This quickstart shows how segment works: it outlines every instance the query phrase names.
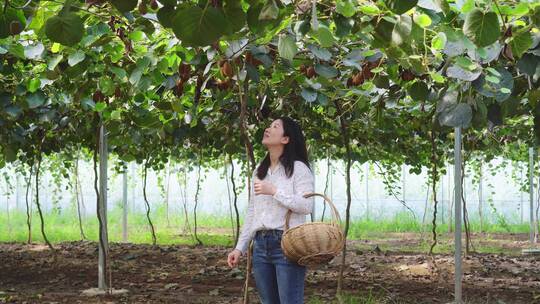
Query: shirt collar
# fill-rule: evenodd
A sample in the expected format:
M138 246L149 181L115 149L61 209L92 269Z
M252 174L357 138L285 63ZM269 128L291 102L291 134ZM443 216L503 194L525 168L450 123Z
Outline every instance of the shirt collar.
M273 173L271 167L269 166L268 170L268 174L271 175L275 175L280 172L281 169L282 171L283 166L281 162L279 162L275 169L275 170Z

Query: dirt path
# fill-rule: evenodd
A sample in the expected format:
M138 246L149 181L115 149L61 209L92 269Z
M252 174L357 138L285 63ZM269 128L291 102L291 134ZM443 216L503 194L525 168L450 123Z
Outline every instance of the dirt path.
M55 260L47 247L40 245L0 244L0 303L239 303L244 277L244 268L232 270L227 267L225 257L229 248L215 247L163 246L156 248L147 245L111 244L113 286L130 290L127 295L119 296L87 297L80 294L82 290L97 286L97 244L88 242L57 243L58 252ZM349 254L345 288L348 292L375 295L380 303L447 303L452 300L453 284L453 260L451 255L437 255L433 260L421 254L371 251L352 249ZM481 254L464 259L464 295L469 303L540 303L540 261L532 257L510 256L490 254ZM316 295L323 303L329 303L336 289L337 259L330 265L309 271L307 279L306 301ZM253 303L257 303L256 292L252 291ZM349 248L356 248L354 241Z

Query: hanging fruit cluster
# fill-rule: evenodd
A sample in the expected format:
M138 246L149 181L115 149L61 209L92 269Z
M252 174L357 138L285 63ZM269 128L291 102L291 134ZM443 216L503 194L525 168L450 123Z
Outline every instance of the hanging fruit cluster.
M178 69L179 79L176 84L174 88L174 93L177 97L181 97L183 95L184 85L190 78L191 76L191 66L182 62L179 66Z
M362 66L361 70L353 74L347 81L347 86L349 87L362 85L366 80L370 80L373 79L374 75L375 74L371 71L376 67L380 66L381 62L380 58L379 60L373 61L367 61L362 64Z

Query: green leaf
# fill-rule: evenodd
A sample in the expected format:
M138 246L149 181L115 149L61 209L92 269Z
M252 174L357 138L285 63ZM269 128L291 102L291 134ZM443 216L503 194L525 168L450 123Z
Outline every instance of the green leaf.
M479 47L484 47L490 45L499 39L501 32L500 26L497 14L493 12L489 12L485 13L479 9L475 9L467 15L464 23L463 30L464 34L470 39Z
M247 76L251 79L256 83L260 82L260 78L258 70L252 65L248 63L246 66Z
M95 105L94 110L97 112L101 112L105 110L107 106L107 104L103 102L97 102Z
M313 53L314 56L324 61L328 61L332 58L332 54L326 49L317 47L317 46L311 44L307 46L309 50Z
M71 12L62 12L58 15L48 19L45 25L45 32L47 36L51 41L59 43L68 46L72 46L78 43L82 38L84 34L84 27L82 19L75 13Z
M158 11L156 15L159 22L163 27L168 28L172 28L173 24L173 20L176 14L176 10L169 8L171 7L163 7L158 10Z
M23 112L21 108L19 106L15 105L11 106L9 106L4 109L4 112L8 114L11 118L16 119L20 116L19 115Z
M485 77L486 81L488 81L492 83L496 84L500 83L500 79L494 76L493 76L490 75Z
M46 98L45 94L40 91L37 92L29 94L26 96L26 100L28 107L28 108L33 109L41 106L45 103L46 99Z
M57 43L53 43L52 47L51 48L51 52L54 53L58 53L60 51L61 45L62 44Z
M114 93L115 85L111 78L104 76L106 77L101 77L99 80L99 87L102 92L106 95L108 96L113 94Z
M515 34L510 42L510 46L512 51L512 54L515 59L521 58L521 57L531 46L533 42L533 39L529 30L525 30Z
M447 70L447 76L451 78L454 78L466 81L472 81L478 78L481 74L481 70L479 69L474 70L466 69L458 65L451 65Z
M357 9L355 5L349 0L341 0L337 2L336 7L336 12L348 18L353 17L351 16L355 15Z
M384 1L387 7L394 13L399 15L403 14L411 9L417 5L418 1L419 0L386 0Z
M315 71L317 74L322 76L326 78L334 78L338 76L338 74L339 74L337 69L331 66L320 64L316 64L315 67Z
M77 50L76 52L69 55L68 60L68 64L71 66L73 66L81 62L85 59L85 53L81 50Z
M363 13L367 15L376 15L380 14L380 11L378 7L370 3L363 2L365 3L359 7L359 10Z
M274 0L269 0L271 1L266 1L266 3L264 7L260 11L258 19L262 21L273 20L277 19L279 15L279 9L277 5Z
M54 3L49 1L46 5L48 9L43 9L41 8L36 10L32 19L28 27L30 29L34 31L38 36L42 36L43 34L44 27L46 20L55 15L55 12L62 8L62 3Z
M314 34L315 37L321 46L327 48L333 46L335 39L332 33L328 27L321 25L320 24L318 29Z
M540 62L540 57L534 55L529 53L525 53L517 63L517 67L521 73L524 73L532 77L535 73L538 65Z
M127 74L125 70L121 68L113 66L111 66L109 67L111 71L117 78L123 82L126 80Z
M429 27L432 24L432 20L429 16L425 14L421 14L419 15L415 14L414 17L414 22L418 25L423 28Z
M246 22L246 14L243 10L240 3L236 0L229 0L225 1L224 12L226 18L230 25L232 33L236 32L240 30L245 26Z
M292 61L294 57L298 51L297 45L292 37L288 35L283 34L279 36L278 45L278 52L280 56L281 57L286 59Z
M465 103L456 104L448 105L444 110L439 113L438 119L440 124L451 127L462 127L466 128L470 125L472 118L472 110L471 106ZM439 107L437 110L439 111Z
M460 66L466 69L471 70L475 70L478 66L475 62L471 61L468 57L461 56L456 58L456 63Z
M45 49L42 43L38 42L37 44L25 46L24 49L24 55L26 58L35 60L40 58L43 53Z
M125 13L130 11L134 9L137 6L138 0L109 0L114 7L118 9L121 13Z
M535 7L531 15L530 16L531 22L538 28L540 28L540 6L535 6Z
M486 124L487 120L487 116L488 110L483 100L477 100L476 105L476 110L474 113L473 120L472 118L472 123L475 128L480 128L484 126Z
M467 14L472 11L475 7L475 1L473 0L466 0L463 4L463 5L460 9L460 10L463 14Z
M27 90L32 93L36 92L40 87L41 83L40 79L38 78L34 78L30 79L27 85Z
M110 116L112 120L121 120L121 115L122 111L117 109L118 110L115 110L111 112L111 116Z
M137 85L142 77L143 69L139 68L134 69L132 73L129 78L129 82L134 85Z
M429 89L424 81L417 81L410 86L408 90L408 93L414 101L425 101L427 98L429 94Z
M2 152L4 156L6 162L10 163L16 161L17 157L17 151L15 151L11 148L6 146L3 146L2 149L3 150Z
M501 102L509 98L512 90L514 86L514 80L511 73L502 67L495 68L500 75L500 83L487 82L484 75L479 77L479 78L472 82L473 87L482 95L488 97L492 97L499 102Z
M394 26L392 33L392 39L391 39L394 44L399 46L400 45L409 41L410 36L412 28L412 20L410 16L408 15L400 15L402 16L398 16L397 22Z
M445 33L441 32L432 38L431 45L432 49L437 50L441 50L445 48L447 42L447 38Z
M519 3L518 5L511 10L510 14L513 16L517 17L521 17L525 15L529 12L529 5L526 3Z
M21 59L26 59L24 53L24 48L20 43L16 43L8 46L9 53Z
M0 8L1 9L0 14L0 39L5 38L13 34L17 34L21 32L26 26L26 19L22 10L15 9L7 6L8 5L2 5ZM12 23L16 24L17 28L17 33L12 33L10 28Z
M375 26L374 30L373 35L375 39L373 47L384 46L389 46L392 41L392 36L395 24L383 18L379 20L379 21Z
M263 36L271 31L275 27L279 25L281 21L279 17L274 20L259 20L259 15L263 8L263 3L257 2L249 7L246 18L250 31L256 34Z
M143 31L139 31L138 30L134 31L129 34L129 38L136 42L140 41L144 39L145 35Z
M495 125L500 125L503 123L503 119L501 106L497 103L492 103L494 104L489 105L488 110L487 117L490 122Z
M317 102L321 105L325 106L328 105L328 98L325 94L319 93L317 95Z
M443 83L445 82L445 78L440 74L438 73L432 72L431 71L430 76L435 82L439 83Z
M54 70L59 63L60 63L63 58L63 55L60 54L53 57L51 57L48 63L48 69L52 71L53 70Z
M195 6L191 6L191 7L179 10L173 20L173 24L172 28L176 36L184 43L191 46L207 46L218 40L227 30L227 22L222 11L210 6L204 10L202 8Z
M445 15L449 13L451 11L450 6L447 1L448 0L434 0L434 3L442 10Z
M337 37L342 38L350 34L351 31L355 24L355 20L352 18L347 18L341 15L336 14L333 19L334 19L335 27L335 34Z
M312 89L308 88L302 88L301 95L307 102L314 102L316 99L317 101L317 92Z

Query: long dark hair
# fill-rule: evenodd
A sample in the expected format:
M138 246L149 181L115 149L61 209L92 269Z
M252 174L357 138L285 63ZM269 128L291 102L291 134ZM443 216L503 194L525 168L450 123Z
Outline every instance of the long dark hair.
M305 140L301 127L296 121L288 117L280 117L279 120L281 120L284 132L283 136L289 137L289 142L284 147L283 153L280 157L280 161L284 167L287 177L291 177L294 172L294 161L300 161L310 168ZM270 157L268 153L257 168L257 177L261 180L266 177L270 164Z

